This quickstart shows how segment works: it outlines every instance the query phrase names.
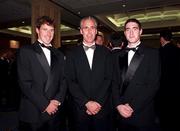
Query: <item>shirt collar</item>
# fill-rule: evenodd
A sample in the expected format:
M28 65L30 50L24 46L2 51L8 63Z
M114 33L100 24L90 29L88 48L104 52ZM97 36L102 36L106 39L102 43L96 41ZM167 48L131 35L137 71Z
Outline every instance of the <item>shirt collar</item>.
M141 42L140 40L139 42L134 45L131 47L129 47L129 45L126 46L129 48L134 48L139 46Z
M42 44L43 44L43 43L39 38L37 41ZM48 46L52 46L51 42ZM45 46L47 46L46 44Z
M95 43L94 41L91 45L85 44L83 41L83 45L88 46L86 47L90 47L94 45L95 45Z

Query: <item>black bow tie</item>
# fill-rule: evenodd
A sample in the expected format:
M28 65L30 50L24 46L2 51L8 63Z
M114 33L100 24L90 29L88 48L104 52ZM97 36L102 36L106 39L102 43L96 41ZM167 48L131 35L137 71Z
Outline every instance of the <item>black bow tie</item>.
M50 50L52 49L52 46L47 46L43 44L39 44L42 46L40 47L46 48Z
M91 49L95 49L96 47L96 45L89 46L83 45L85 51L91 48Z
M130 51L131 50L135 52L136 50L137 52L138 46L132 48L126 47L125 49L126 51Z

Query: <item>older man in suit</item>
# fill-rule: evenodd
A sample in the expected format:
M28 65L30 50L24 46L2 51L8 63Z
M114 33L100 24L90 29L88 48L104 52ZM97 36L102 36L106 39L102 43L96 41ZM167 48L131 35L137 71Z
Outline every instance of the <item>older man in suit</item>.
M139 21L135 19L130 19L126 21L124 28L124 33L128 42L127 48L126 48L120 53L116 59L115 64L113 76L113 93L114 103L117 110L118 111L119 121L118 127L119 131L150 131L155 130L155 122L154 101L155 95L158 89L159 85L160 71L160 67L159 54L157 49L148 48L143 45L143 42L140 41L140 37L142 33L141 25Z
M22 92L22 96L20 108L20 130L27 131L59 131L60 123L59 118L60 120L59 111L61 108L62 103L64 99L66 88L64 73L64 59L62 54L57 49L53 48L51 42L53 38L54 34L54 21L47 16L43 16L38 18L36 22L36 31L38 38L34 44L22 47L19 51L18 55L17 64L18 70L19 82Z
M110 129L110 101L111 89L110 91L111 78L112 70L110 60L110 51L106 47L95 44L95 38L97 31L97 24L96 20L92 17L86 17L81 20L80 25L80 32L83 36L83 40L82 44L75 47L67 56L67 64L68 72L67 72L70 95L72 96L72 107L71 109L73 113L74 127L74 131L109 131Z

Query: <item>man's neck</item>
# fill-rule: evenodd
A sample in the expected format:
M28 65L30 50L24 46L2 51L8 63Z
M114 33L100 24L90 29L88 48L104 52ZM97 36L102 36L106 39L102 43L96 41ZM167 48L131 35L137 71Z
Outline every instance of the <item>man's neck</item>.
M51 43L47 44L48 43L45 43L39 39L38 38L38 42L40 42L40 43L45 45L46 46L52 46Z
M94 43L96 42L91 43L87 43L83 42L84 45L89 47L96 44Z
M134 48L138 46L141 42L142 41L139 41L135 43L128 43L128 46L126 47L133 48Z

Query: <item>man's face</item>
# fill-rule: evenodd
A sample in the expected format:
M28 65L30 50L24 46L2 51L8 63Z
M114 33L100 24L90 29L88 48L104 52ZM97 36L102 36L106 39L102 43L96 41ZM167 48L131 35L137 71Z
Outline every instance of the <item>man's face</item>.
M46 25L48 24L45 24L41 25L42 26L38 29L39 28L36 28L36 32L38 35L38 39L42 41L44 44L49 45L51 42L54 36L54 27L52 26Z
M97 36L96 39L96 44L101 45L103 45L104 40L102 36Z
M127 22L124 33L129 44L135 44L140 41L140 37L142 33L142 29L140 29L137 23L133 22L129 22L128 24Z
M92 19L87 19L83 21L82 20L80 32L83 36L83 42L86 44L90 45L95 41L95 37L97 32L97 29L95 23Z

